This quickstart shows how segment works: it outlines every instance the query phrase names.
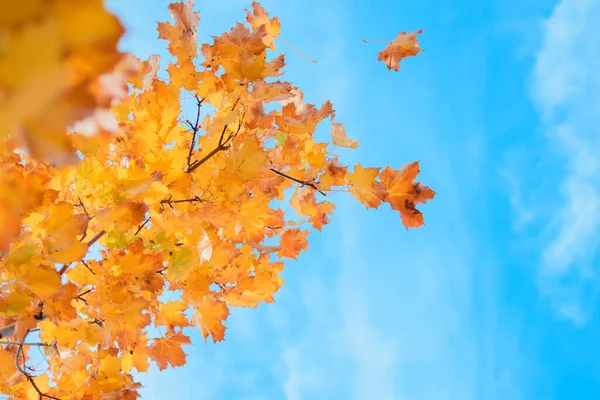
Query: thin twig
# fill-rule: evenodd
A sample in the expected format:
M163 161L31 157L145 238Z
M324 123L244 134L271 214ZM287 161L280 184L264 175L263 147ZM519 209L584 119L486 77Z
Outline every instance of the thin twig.
M88 221L91 219L89 214L82 201L81 198L78 198L79 202L79 205L83 210L85 214L88 219ZM84 229L84 231L81 238L79 240L81 243L87 236L87 223L86 226Z
M201 106L204 99L196 95L195 96L197 103L197 112L195 124L193 125L188 121L187 121L192 129L193 134L187 158L187 164L189 169L191 163L191 159L196 142L197 134L199 130L199 125L201 110Z
M290 44L286 41L282 39L279 37L276 38L276 39L287 45L287 46L302 57L311 62L316 64L317 62L316 60L312 60L295 48Z
M362 37L362 42L365 43L392 43L388 40L367 40L363 38Z
M216 154L221 151L225 150L229 147L228 146L218 145L218 146L202 158L202 159L194 161L186 170L187 174L192 172L203 164Z
M226 140L224 138L228 125L224 126L220 135L218 145L201 159L197 160L190 164L188 163L188 167L185 172L190 173L199 167L215 155L221 151L228 149L230 140L236 137L239 132L241 128L244 115L243 115L239 125L236 133L229 135ZM240 99L239 96L230 111L234 111Z
M106 231L102 230L103 231L98 232L91 240L87 242L88 248L92 246L94 244L106 234ZM64 272L74 263L70 263L68 264L64 264L59 271L58 271L60 275L64 274Z
M311 181L297 179L273 168L270 168L271 171L281 176L291 180L300 184L303 186L308 186L314 189L324 196L328 196L324 192L319 189L314 182L309 182Z
M17 368L22 375L27 379L34 389L38 394L40 400L44 398L44 397L55 400L62 400L58 398L44 393L39 389L39 388L35 382L34 377L27 372L25 362L26 362L25 357L23 350L23 346L26 346L25 342L26 338L29 333L29 329L25 334L21 342L16 342L18 348L15 356L15 360ZM22 363L18 358L22 358Z
M88 271L94 275L96 275L95 273L89 266L85 260L82 260L81 262L88 270Z
M89 219L91 218L89 214L80 197L78 198L79 202L79 206L81 207L88 218Z
M88 247L90 247L96 243L99 240L106 234L106 231L103 230L99 232L87 243L88 245Z
M44 343L34 342L27 342L7 341L0 341L0 345L6 345L25 346L36 346L47 347L51 347L52 345Z
M134 235L135 236L137 236L139 233L146 225L150 220L150 217L149 217L140 225L139 225Z
M207 201L198 196L195 196L191 198L185 199L172 200L172 196L168 199L164 199L160 201L161 210L163 207L164 209L164 204L168 204L173 210L173 204L186 203L200 203L205 202Z
M74 298L77 300L79 300L87 304L87 300L82 297L83 296L91 292L92 290L93 289L89 289L81 293L77 296Z

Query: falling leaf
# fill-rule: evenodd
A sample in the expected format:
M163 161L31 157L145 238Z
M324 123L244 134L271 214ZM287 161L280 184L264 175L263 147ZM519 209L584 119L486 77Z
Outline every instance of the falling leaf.
M414 56L422 52L416 37L417 35L423 33L422 28L408 34L404 31L400 32L396 38L378 54L378 61L384 61L389 70L399 71L400 67L400 63L404 58Z

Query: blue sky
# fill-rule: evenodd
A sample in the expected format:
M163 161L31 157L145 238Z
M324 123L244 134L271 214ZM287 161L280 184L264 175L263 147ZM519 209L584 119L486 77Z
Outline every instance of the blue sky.
M434 0L409 1L265 0L262 5L282 22L282 38L319 63L311 64L279 42L279 50L287 54L286 78L304 90L306 101L318 104L331 100L350 137L361 140L359 150L339 152L346 163L399 167L408 161L421 160L421 179L439 193L433 202L422 207L427 226L406 232L397 213L386 208L368 211L347 195L336 196L337 212L322 234L311 234L310 250L296 262L288 262L284 276L287 281L271 305L232 311L225 343L204 345L195 331L186 367L142 375L143 399L402 399L413 400L465 399L597 399L600 395L600 320L597 313L600 215L600 55L595 38L600 37L600 0L518 1ZM167 1L111 0L106 4L121 17L129 31L121 46L143 58L160 51L162 67L167 65L166 43L157 39L155 20L168 20ZM390 40L400 31L425 28L420 40L425 52L403 62L400 73L390 72L376 58L382 44L363 44L360 38ZM251 1L201 1L200 42L207 42L244 18Z

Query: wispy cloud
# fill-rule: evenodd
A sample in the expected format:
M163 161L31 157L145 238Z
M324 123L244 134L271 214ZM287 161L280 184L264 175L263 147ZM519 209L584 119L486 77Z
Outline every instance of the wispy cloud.
M281 356L285 371L282 385L287 400L306 398L327 398L329 393L339 398L365 399L374 398L385 400L398 399L397 376L399 372L397 361L399 343L391 338L396 335L393 330L385 332L377 327L370 316L373 310L369 303L377 302L376 294L366 287L368 269L358 255L357 245L354 239L359 227L345 214L341 232L337 234L335 271L324 271L325 265L320 266L320 270L305 276L297 291L304 313L311 316L309 323L300 327L292 339L283 340ZM340 392L341 387L345 388L345 393Z
M385 400L398 398L398 389L396 385L398 370L398 354L399 345L398 341L393 339L394 331L389 331L385 333L374 324L370 317L372 313L367 302L369 293L365 285L365 280L361 281L360 276L369 270L367 265L361 261L357 239L359 227L347 212L343 217L339 256L341 269L338 278L338 289L337 302L342 321L340 344L344 353L353 363L351 383L353 398L361 399L372 398Z
M565 157L566 163L564 175L560 177L561 206L549 220L548 228L554 232L541 253L540 282L542 291L550 298L560 316L579 324L584 323L592 311L596 292L596 275L595 258L597 254L600 231L600 76L600 53L595 38L600 37L600 0L564 0L555 7L551 16L545 21L543 45L536 56L532 96L540 111L550 145Z

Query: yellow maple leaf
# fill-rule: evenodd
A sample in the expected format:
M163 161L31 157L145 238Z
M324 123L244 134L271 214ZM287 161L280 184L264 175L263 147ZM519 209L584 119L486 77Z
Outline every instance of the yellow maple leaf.
M10 6L15 11L7 14L0 25L0 44L3 56L0 60L0 92L6 94L0 98L0 137L8 135L19 136L27 146L32 156L49 159L58 164L76 161L75 150L69 137L66 133L67 124L94 112L101 99L94 97L94 87L99 84L100 75L108 71L116 65L121 56L116 47L123 30L119 21L105 10L101 0L91 0L83 2L68 0L58 0L50 7L39 2L23 2Z
M32 299L29 295L22 293L13 292L6 295L0 296L0 315L7 316L17 316L25 313L32 300Z
M49 260L55 263L63 263L63 264L81 260L87 254L88 250L88 246L86 243L78 242L74 242L71 246L62 250L51 252L48 256L48 260Z
M121 371L121 359L116 356L108 355L100 360L98 367L98 384L103 391L109 392L121 388L125 382L126 377Z
M5 350L4 348L0 347L0 391L7 394L11 393L12 386L15 380L13 379L14 375L18 373L15 361L15 355Z
M194 304L194 311L193 320L200 330L206 344L208 336L211 336L214 343L224 340L225 331L226 329L222 321L229 316L229 310L225 302L224 302L207 297Z
M45 229L44 243L47 250L50 253L60 252L66 250L64 254L58 253L57 258L62 256L66 258L73 257L77 257L82 250L81 245L75 245L78 241L77 236L83 235L88 225L89 219L85 214L75 214L73 204L62 202L50 206L48 213L44 222L40 224L40 228Z
M356 164L354 170L348 177L348 182L352 185L349 191L352 194L363 204L368 208L377 208L381 203L386 193L384 188L381 183L376 181L380 168L363 168L360 164Z
M22 284L34 293L41 298L49 297L56 293L60 289L61 283L59 273L54 269L50 267L41 265L37 266L31 265L24 265L22 268Z
M262 38L265 45L273 50L277 50L274 44L274 40L279 34L281 26L277 16L271 19L270 20L267 12L265 10L258 2L254 1L252 3L253 12L252 13L246 8L247 15L246 20L255 29L264 26L267 34Z
M195 58L197 53L197 37L196 30L200 19L197 12L192 11L194 4L194 0L187 0L186 3L182 2L176 2L169 4L168 8L171 16L175 22L175 25L169 23L159 22L158 25L159 38L169 40L169 51L181 62L186 59L191 58Z
M189 322L184 312L188 306L181 302L175 301L164 303L160 303L158 311L155 317L155 325L163 325L169 329L173 329L175 327L184 327L189 326Z
M126 352L121 356L121 367L124 372L129 373L134 367L139 373L143 372L147 372L150 366L148 359L149 357L148 350L146 347L138 346L136 348Z

